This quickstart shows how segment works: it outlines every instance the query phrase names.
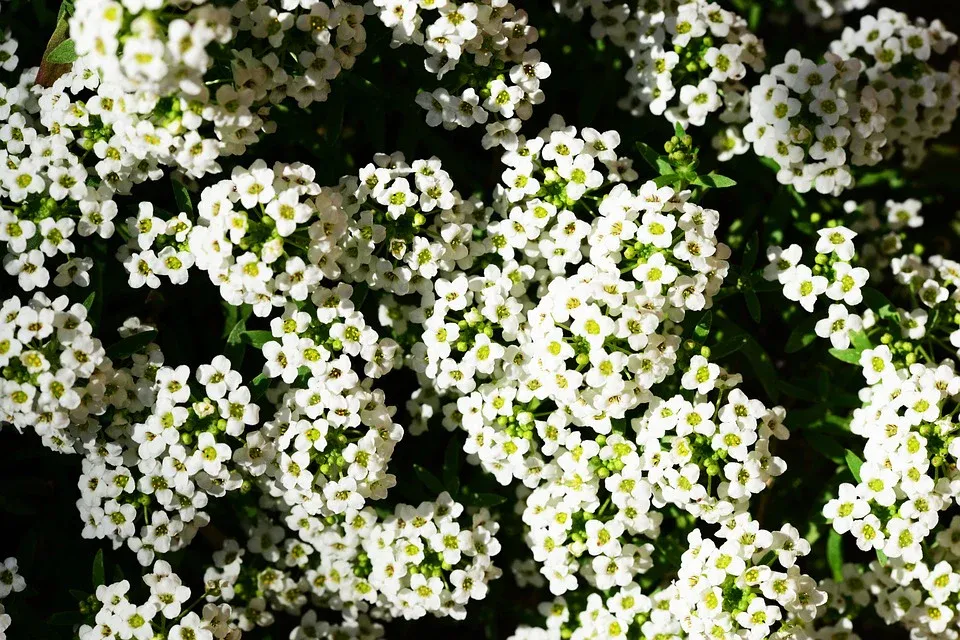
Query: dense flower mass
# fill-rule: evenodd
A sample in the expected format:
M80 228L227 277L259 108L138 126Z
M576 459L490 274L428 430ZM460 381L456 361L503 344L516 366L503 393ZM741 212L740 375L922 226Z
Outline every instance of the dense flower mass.
M12 2L0 14L0 414L8 458L0 466L0 508L26 540L0 567L0 634L106 640L366 639L428 636L523 640L960 638L960 268L955 123L960 105L957 25L865 0L566 0L520 3L503 0L65 0L58 12ZM45 48L22 25L42 23L51 36Z

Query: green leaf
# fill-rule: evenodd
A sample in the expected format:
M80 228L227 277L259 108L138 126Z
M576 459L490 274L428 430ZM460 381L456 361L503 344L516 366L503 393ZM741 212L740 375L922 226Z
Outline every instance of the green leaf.
M851 342L854 348L859 352L872 348L873 346L865 332L861 330L851 334Z
M675 173L669 173L671 174L662 175L657 178L653 181L657 187L661 187L671 185L676 183L680 181L680 176Z
M698 322L694 329L694 335L699 343L704 344L709 334L712 322L712 312L708 310Z
M413 467L415 473L418 478L428 489L436 494L439 494L445 491L443 484L434 474L419 464L414 464Z
M842 574L843 559L842 544L842 536L832 527L827 539L827 561L835 581L842 582L843 575Z
M838 440L832 436L817 429L811 429L811 434L804 439L814 450L818 452L826 458L836 463L840 463L844 456L845 450Z
M87 296L82 304L86 310L90 310L96 298L96 291L93 291Z
M45 56L45 61L55 64L68 64L72 63L78 59L74 41L68 38L59 44Z
M61 3L58 11L57 20L66 20L73 15L75 9L73 0L63 0Z
M686 134L686 132L682 126L679 122L675 122L674 131L677 137L682 139Z
M819 400L818 394L808 389L781 379L778 382L778 388L785 394L790 397L806 400L811 402L815 402Z
M507 496L495 493L476 493L465 496L463 501L466 505L476 507L485 507L490 508L502 504L507 501Z
M851 349L840 349L832 348L828 350L832 356L844 362L852 364L859 364L860 354L861 352L857 349L849 348Z
M263 397L270 385L270 379L264 373L260 373L250 382L251 394L251 398L255 401Z
M52 614L48 617L46 621L47 624L53 626L71 626L82 623L85 618L79 611L63 611Z
M95 589L105 583L104 560L102 549L99 549L95 556L92 569L92 584Z
M860 470L863 464L863 462L856 453L846 448L845 453L845 460L847 465L857 482L860 482Z
M263 330L254 330L252 331L243 331L242 334L243 340L247 343L259 349L268 342L275 340L275 339L271 331Z
M454 496L458 495L460 488L460 480L459 476L460 470L462 448L462 444L459 436L454 435L450 440L445 452L443 470L443 479L447 490Z
M75 598L78 602L86 600L91 594L86 593L79 590L73 589L68 589L68 593Z
M693 183L710 188L726 188L734 186L738 183L732 179L712 172L708 174L700 176Z
M659 170L658 161L659 163L660 156L654 149L645 143L641 142L636 142L636 148L645 162L653 168Z
M739 351L746 343L749 339L749 335L745 333L741 333L722 340L715 345L711 347L711 360L716 361Z
M873 287L863 287L861 291L864 303L870 308L877 311L884 307L893 307L891 301L880 291Z
M815 326L818 320L816 316L810 315L804 315L803 319L797 323L791 332L785 344L785 352L789 354L797 352L801 350L817 340L817 336L814 331Z
M252 306L245 304L238 308L225 303L225 307L227 307L227 316L226 320L227 324L230 328L226 336L226 341L228 345L236 345L241 343L246 329L246 322L252 311Z
M780 393L777 384L778 377L772 361L767 353L753 337L748 335L743 350L753 370L770 399L777 403Z
M106 349L106 354L113 360L119 360L130 356L141 351L157 337L158 333L156 330L148 330L130 336L115 343Z
M887 557L883 551L878 549L876 552L877 557L881 565L886 565L888 561Z
M748 311L751 317L755 323L760 323L761 319L761 307L759 299L755 292L750 290L744 292L745 299Z
M179 176L171 175L171 182L177 207L179 212L187 213L191 214L195 212L190 194L185 184Z

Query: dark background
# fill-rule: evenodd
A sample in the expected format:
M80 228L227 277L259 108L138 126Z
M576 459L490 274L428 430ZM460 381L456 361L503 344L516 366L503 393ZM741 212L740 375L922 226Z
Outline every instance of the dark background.
M390 50L388 33L374 17L366 17L370 49L361 56L356 67L336 80L330 101L302 111L275 112L279 132L249 150L245 157L307 162L317 169L319 184L331 184L369 162L374 152L402 150L408 159L437 155L463 195L489 192L502 170L496 153L480 148L481 127L451 132L427 127L414 98L418 87L432 88L436 83L422 68L422 50L412 47ZM100 547L100 541L84 541L76 506L80 458L55 455L42 447L33 433L18 434L9 426L0 431L0 508L4 546L0 558L16 555L29 588L3 602L14 621L7 633L12 640L71 637L70 626L57 626L58 613L77 609L71 590L90 592L91 561L98 549L104 549L108 579L122 571L137 588L139 568L131 552ZM542 85L547 98L524 129L535 134L552 113L561 113L571 125L620 130L624 142L620 151L634 157L641 172L647 169L632 150L636 140L658 147L671 135L668 123L657 117L633 118L615 106L628 89L615 47L599 47L589 36L589 20L577 25L557 16L547 1L516 2L545 33L537 45L554 72ZM159 339L169 362L196 365L223 351L223 312L217 291L197 271L185 287L164 284L156 293L128 289L121 267L106 257L106 288L99 336L107 346L116 339L115 327L134 313L162 328ZM509 572L509 559L527 557L515 524L506 513L502 532L504 577L495 583L490 599L472 605L466 622L432 620L387 625L389 638L415 638L431 633L468 638L503 639L550 594L517 589ZM789 461L788 472L763 499L764 526L778 528L782 521L821 522L818 501L837 469L802 433L779 453ZM936 221L951 219L960 207L957 129L936 143L928 162L897 185L877 188L877 198L923 195L930 240L951 251ZM784 190L751 153L717 169L744 186L711 193L705 203L730 219L744 213L760 217ZM0 23L10 25L20 42L21 65L38 63L56 17L57 3L11 0L0 10ZM440 466L450 435L433 429L426 436L401 442L391 469L401 481L392 499L416 500L420 491L409 468L414 460L434 469ZM833 36L807 27L795 15L788 24L776 26L765 21L760 30L774 65L793 46L815 59ZM759 342L768 348L779 371L791 361L781 349L791 329L773 313L752 329ZM942 19L953 31L960 31L960 15L954 1L886 2L909 14ZM214 549L201 535L179 559L182 575L199 594L202 571ZM125 205L144 199L173 208L171 184L165 180L138 188ZM388 399L399 407L397 421L404 423L404 404L411 390L410 378L396 377L388 383ZM822 538L804 568L818 576L827 575ZM868 624L860 634L865 638L907 638L904 631ZM275 627L243 637L286 639L292 620L281 618ZM210 512L226 535L241 535L229 529L231 517L216 502ZM816 401L784 400L790 411L816 411ZM248 352L244 367L247 380L259 371L258 355ZM704 147L705 171L710 169L709 137L700 133L695 138ZM763 390L745 374L747 390L767 402ZM5 297L15 292L15 283L0 274L0 285ZM760 296L765 309L782 304L776 293ZM753 0L722 2L727 8L753 4ZM746 319L746 309L735 308L730 313ZM464 472L481 484L475 469Z

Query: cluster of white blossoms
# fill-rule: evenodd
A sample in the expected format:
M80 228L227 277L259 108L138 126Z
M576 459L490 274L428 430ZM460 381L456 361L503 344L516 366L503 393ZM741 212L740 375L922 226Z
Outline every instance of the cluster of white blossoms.
M44 445L56 451L72 452L85 441L90 422L103 412L114 393L115 373L100 341L92 335L93 329L87 318L87 310L82 304L71 304L65 295L52 300L41 293L36 293L25 303L15 296L5 300L0 308L0 418L21 431L32 428L39 436Z
M458 81L450 90L441 87L431 91L423 90L415 100L426 112L426 121L431 126L443 126L446 130L486 123L488 130L519 129L521 120L530 118L534 106L543 102L544 95L539 82L551 76L550 66L542 60L539 50L530 47L539 37L537 29L529 24L527 12L504 0L480 0L476 2L456 2L452 0L372 0L371 5L383 24L392 29L392 47L414 44L422 47L429 56L424 63L425 69L441 80L446 74L457 71Z
M950 130L960 104L960 64L952 64L948 73L934 69L929 61L933 53L943 53L958 40L937 21L928 26L922 19L912 24L904 14L884 9L875 17L863 17L860 30L845 29L842 39L833 43L822 64L804 57L796 50L789 51L783 63L773 67L750 92L750 122L742 132L758 155L774 160L780 168L777 179L803 193L815 188L819 193L836 195L854 183L850 167L876 164L900 151L905 166L916 166L925 156L925 142Z
M312 516L324 517L362 508L366 501L383 499L397 479L386 470L395 447L403 435L403 427L392 420L396 409L386 404L384 392L371 386L374 379L389 371L399 358L398 346L390 337L379 341L376 331L366 325L363 315L353 307L352 287L343 283L332 289L318 288L313 294L312 306L299 309L291 304L282 316L272 321L273 339L263 344L264 377L283 381L267 395L276 407L272 417L261 429L246 432L241 464L249 476L260 479L266 493ZM361 376L351 360L366 362Z
M832 51L846 58L855 57L865 62L864 75L866 83L858 97L861 124L868 116L872 119L881 118L882 128L874 131L881 133L886 142L880 151L885 158L900 152L906 167L918 167L926 155L926 142L950 131L960 106L960 62L951 59L948 70L939 70L934 65L934 55L945 55L957 42L957 35L948 31L938 19L930 23L920 18L913 20L903 13L882 7L876 16L863 16L858 29L846 26L840 39L831 44Z
M617 589L604 590L605 596L595 592L588 596L584 605L575 610L562 598L540 606L547 622L545 628L520 627L511 640L546 640L602 638L616 640L631 637L658 638L716 638L735 637L753 640L811 638L812 624L827 599L815 580L801 572L796 561L810 553L810 546L793 526L785 525L778 532L765 530L745 512L717 530L716 538L706 537L696 528L687 537L687 544L675 576L668 585L645 594L636 583L626 582Z
M18 563L16 558L12 557L8 557L0 566L0 601L4 600L12 594L22 592L26 587L25 579L18 573ZM11 625L11 617L6 612L4 605L0 603L0 640L6 640L7 636L7 630Z
M863 550L879 550L889 558L902 558L904 563L918 563L924 556L923 544L940 522L940 512L949 508L958 494L956 461L960 453L960 442L955 439L956 424L952 418L960 391L960 377L950 364L939 365L915 363L905 368L895 369L888 345L864 350L861 359L869 386L860 394L867 398L863 407L855 410L849 426L852 432L865 438L864 461L859 470L856 484L842 483L837 496L824 507L824 515L839 533L851 533Z
M552 420L542 429L544 449L553 450L553 458L540 473L543 482L527 496L523 519L528 528L527 541L554 595L578 589L577 575L582 574L590 585L602 590L623 586L650 568L653 545L647 541L658 539L663 515L658 509L677 507L710 524L745 518L751 496L765 489L770 481L786 469L785 462L770 453L770 437L785 438L789 435L781 423L782 409L770 411L732 387L733 381L701 356L694 356L681 384L694 393L689 401L680 394L666 401L655 397L643 417L632 420L635 441L619 433L587 439ZM712 390L715 384L727 401L711 399L704 390Z
M391 514L380 515L372 508L352 509L340 517L323 519L307 515L303 509L278 504L285 527L277 521L262 518L249 531L245 550L230 539L215 557L215 566L208 569L205 578L209 590L225 601L248 601L242 612L256 607L263 613L254 621L261 627L273 623L269 608L309 619L303 608L318 606L343 611L347 622L359 611L381 619L397 618L418 619L428 614L464 619L468 602L486 597L489 582L499 577L501 572L491 563L501 548L495 536L500 527L483 508L468 516L461 505L444 492L434 501L422 502L417 506L398 504ZM243 586L256 584L255 592ZM255 601L266 600L267 608Z
M276 163L272 168L259 159L247 168L235 167L230 177L205 188L197 205L197 220L193 223L183 215L150 226L159 231L165 226L187 227L181 234L198 268L207 272L212 282L217 285L224 300L233 305L250 304L257 316L266 317L289 302L302 302L308 299L324 277L336 279L340 274L336 259L347 222L336 191L319 187L313 180L315 173L309 165ZM166 269L161 256L141 253L140 261L149 269L151 260L162 270ZM139 246L147 249L153 244L148 236ZM171 256L179 255L176 249L165 249ZM133 264L131 274L142 269Z
M379 154L355 176L343 177L339 189L341 206L348 219L346 232L339 245L337 258L342 279L400 296L415 292L429 292L437 279L451 272L471 268L476 257L483 252L483 246L473 238L484 212L481 203L475 198L464 200L437 158L418 159L408 164L400 152L391 155Z
M81 496L76 504L86 525L82 535L87 538L108 538L115 548L125 543L146 567L157 555L184 548L210 519L205 509L210 499L240 488L243 480L238 472L241 434L259 421L259 407L251 400L251 393L225 357L219 355L209 364L198 367L192 387L190 369L185 365L165 367L160 349L150 344L143 355L135 355L132 368L122 371L112 383L110 418L91 430L78 483Z
M780 277L786 296L813 312L816 295L825 292L833 301L826 317L816 323L816 334L831 341L836 357L860 367L865 385L858 393L863 405L853 411L849 424L850 432L864 438L862 461L852 468L855 483L843 482L822 512L835 531L852 536L861 550L877 553L880 559L861 577L853 567L844 582L834 586L840 603L835 605L842 617L844 597L864 607L870 600L887 623L903 622L917 638L957 637L955 619L960 579L955 572L959 519L947 525L940 515L956 502L960 478L957 471L960 442L956 437L960 387L955 358L960 354L960 319L958 315L960 263L939 255L923 259L918 253L901 253L909 231L923 225L920 201L909 199L902 202L886 201L879 217L875 203L844 203L844 213L866 237L865 252L877 279L887 270L905 298L913 301L914 309L872 302L859 315L852 311L864 301L859 289L871 275L865 268L849 266L858 259L853 230L831 225L819 232L814 270L799 264L801 249L797 244L783 250L771 246L768 277ZM842 264L850 286L844 292L843 280L829 274ZM840 617L833 629L849 629L849 622Z
M821 585L829 595L829 613L824 617L839 618L835 625L821 627L821 631L845 632L851 640L858 640L848 616L869 605L887 625L903 625L910 633L910 637L920 640L956 640L960 635L957 624L960 619L960 517L956 517L936 535L936 542L921 561L911 562L900 558L890 559L884 562L873 561L865 571L856 565L844 565L841 582L826 581Z
M853 240L858 234L840 224L819 229L813 268L802 263L803 251L799 244L792 244L785 249L778 246L770 246L767 251L768 264L764 270L764 278L769 281L778 281L783 287L783 295L790 300L797 301L807 312L813 312L819 296L825 296L836 303L830 307L830 331L820 337L830 337L836 348L849 347L849 333L861 329L860 317L848 316L847 305L856 307L863 299L862 289L870 277L870 272L865 268L853 265L855 250Z
M191 592L167 562L159 561L154 564L152 572L143 576L143 581L149 590L149 596L141 605L130 600L131 584L127 580L96 586L95 625L81 625L77 632L79 640L100 640L104 638L126 638L134 640L151 640L157 636L174 640L238 640L241 634L230 606L226 604L205 604L200 614L190 610L194 607L187 605Z
M648 111L684 125L703 126L710 114L722 110L721 121L731 123L745 121L748 116L746 106L746 87L742 82L749 71L763 72L765 54L763 43L748 30L745 19L708 0L640 2L635 9L627 5L591 0L586 3L595 22L590 29L594 38L606 38L626 52L630 61L626 78L631 86L629 94L620 101L619 105L637 116ZM563 12L578 20L584 9L579 3Z
M207 132L207 137L222 155L237 154L271 127L268 121L270 106L289 98L302 107L328 99L331 82L345 69L350 69L366 46L366 33L362 23L364 13L362 5L337 0L296 2L268 0L251 2L140 2L133 0L78 0L69 28L78 52L102 75L123 90L154 98L173 111L186 113Z
M941 511L947 510L957 497L956 459L960 454L960 442L956 441L955 416L960 396L960 377L956 370L956 358L960 353L960 324L958 316L960 263L936 255L925 261L913 254L893 258L890 267L895 279L920 306L912 310L887 307L865 313L863 325L872 344L859 353L858 359L866 386L860 393L865 405L854 411L849 429L866 439L857 484L841 484L838 495L823 511L838 532L852 532L861 548L881 550L889 558L903 557L908 564L920 561L925 554L921 544L937 532ZM879 231L920 225L919 207L908 203L887 203L889 221ZM933 350L945 350L952 357L937 362L932 357ZM879 242L889 245L890 231ZM846 315L845 307L830 316Z

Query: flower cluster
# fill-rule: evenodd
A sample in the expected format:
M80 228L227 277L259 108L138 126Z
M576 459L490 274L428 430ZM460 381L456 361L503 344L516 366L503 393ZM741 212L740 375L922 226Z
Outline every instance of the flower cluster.
M291 304L282 316L271 321L274 336L261 347L267 361L262 374L268 379L281 378L282 384L267 395L276 404L273 416L258 430L248 432L238 462L250 476L260 479L267 493L314 516L328 516L362 508L367 499L382 499L397 480L386 469L394 448L403 435L403 428L391 419L396 409L386 404L384 391L373 388L371 382L391 369L398 356L396 343L388 338L378 341L377 333L365 324L364 316L353 307L351 286L343 284L334 289L318 288L313 295L312 314ZM351 359L365 361L363 378L357 373Z
M342 278L350 282L365 283L372 288L402 296L412 292L428 292L438 278L456 270L469 268L483 248L473 237L483 213L480 203L474 199L464 200L437 158L419 159L408 164L400 152L391 155L379 154L355 176L344 177L339 188L342 210L347 216L347 231L340 245L338 260Z
M298 505L283 507L286 528L271 520L260 520L250 531L245 550L229 539L205 575L208 588L227 601L248 599L247 611L256 606L262 613L255 622L262 627L273 621L258 600L266 600L271 606L304 617L304 626L312 614L301 612L309 599L328 608L341 609L348 619L352 608L371 611L376 617L402 617L414 620L428 614L464 619L466 603L486 597L488 583L501 575L491 562L501 549L495 536L499 528L484 508L467 517L463 506L444 492L436 500L415 505L398 504L390 515L380 516L373 508L352 509L339 517L323 519L309 515Z
M545 629L521 627L511 640L545 640L601 638L622 639L630 637L737 637L755 640L811 637L809 631L827 597L814 580L801 572L796 561L810 552L810 547L793 526L786 525L779 531L766 531L747 514L743 514L718 530L715 540L695 529L687 537L688 548L682 555L676 576L669 585L644 595L636 583L625 584L606 597L592 592L579 614L562 598L539 608L547 619Z
M871 166L902 150L905 166L916 166L925 155L925 142L946 132L956 118L960 96L960 66L954 64L949 72L936 71L929 62L932 53L943 52L956 41L956 35L946 31L939 22L911 24L904 14L882 9L877 17L863 17L860 30L845 29L842 39L833 43L822 64L804 57L796 50L789 51L783 63L773 67L750 92L750 122L744 129L744 136L758 155L774 160L779 166L778 180L802 193L814 189L820 193L836 195L853 184L852 166Z
M41 438L44 445L56 451L72 452L88 440L86 433L92 419L103 413L112 396L118 392L113 383L116 375L100 341L92 335L92 326L87 320L87 308L80 304L71 304L65 295L52 300L41 293L37 293L25 303L15 296L4 301L0 309L0 418L20 430L33 429Z
M960 109L960 63L954 60L947 71L938 70L934 65L934 56L944 54L957 43L957 35L947 30L938 19L929 24L923 19L911 21L906 14L889 9L880 9L876 16L863 16L859 28L845 27L840 39L831 44L832 51L846 58L857 58L865 62L864 75L867 83L859 95L860 124L867 116L881 124L880 129L873 125L873 133L882 133L885 142L881 151L886 158L900 151L905 166L918 167L926 155L925 143L949 131ZM859 131L864 137L869 138L869 134Z
M155 555L177 550L187 545L210 518L204 509L211 497L219 497L242 486L235 461L238 437L259 421L259 407L251 401L251 393L225 357L219 356L197 370L193 389L188 366L164 366L161 351L153 344L144 355L134 357L134 366L118 374L113 386L110 420L104 422L86 443L83 471L78 482L81 496L76 504L85 523L84 538L109 538L116 548L125 542L145 567L154 561Z
M111 637L150 640L163 633L162 637L178 640L211 640L223 638L240 638L240 633L229 605L207 603L199 615L183 605L190 599L191 589L183 585L180 578L166 561L159 561L153 565L153 571L143 576L143 582L149 589L149 597L140 605L130 600L130 583L126 580L97 586L95 597L95 625L81 625L77 633L80 640L98 640Z
M314 171L309 165L276 163L272 168L257 160L249 168L235 167L230 177L204 189L197 205L197 219L194 224L184 215L164 221L148 221L146 237L136 236L141 253L130 253L131 273L154 270L151 263L162 271L168 269L160 255L165 251L183 268L176 244L166 235L166 246L159 254L147 253L158 233L172 228L180 230L172 240L184 239L197 267L206 272L226 302L234 305L249 304L257 316L265 317L291 301L300 302L307 300L324 277L337 278L340 273L336 260L340 250L338 243L345 233L347 220L341 208L338 194L313 183ZM153 218L141 208L140 217Z
M394 0L371 0L375 11L384 25L392 29L392 47L413 43L421 46L429 56L424 63L425 69L440 79L456 69L460 74L453 91L443 88L420 92L415 101L427 112L426 120L429 125L452 129L487 123L491 116L497 118L487 128L519 128L521 119L529 119L534 105L544 102L544 95L539 82L551 75L550 65L541 60L540 51L529 47L539 38L538 30L530 25L527 12L504 0L481 0L477 2Z
M862 289L870 277L869 270L852 264L855 252L853 240L858 234L845 226L835 225L820 229L815 249L816 255L813 268L802 263L803 251L799 245L793 244L784 249L778 246L769 247L767 253L769 264L764 270L764 277L769 281L778 281L783 287L783 293L786 298L798 302L807 312L813 312L818 297L824 295L839 304L831 305L829 323L817 327L821 337L830 337L835 347L846 348L849 344L851 332L859 330L862 325L859 317L849 315L846 305L857 306L863 299Z
M658 510L673 505L709 523L725 522L746 510L751 496L763 490L771 479L785 471L785 462L770 453L770 437L786 438L789 434L780 422L782 409L770 411L735 388L729 392L726 402L711 400L701 389L730 389L730 382L718 384L719 368L695 355L682 386L695 392L690 401L679 395L667 400L653 398L646 413L631 424L637 435L634 443L618 433L586 440L555 421L540 430L546 442L543 449L554 449L554 459L541 472L544 482L527 497L523 518L529 528L528 543L555 595L578 588L576 575L581 572L591 585L601 590L624 585L650 567L652 545L638 536L657 539L663 515Z
M607 38L627 53L630 61L626 78L631 86L630 93L620 101L620 106L639 116L647 111L685 125L702 126L709 115L722 109L721 120L725 122L743 122L747 116L745 107L746 89L742 82L749 71L763 72L765 53L762 42L748 30L744 19L708 0L681 2L666 0L642 3L633 11L626 4L616 5L595 0L588 3L594 22L590 34L597 38ZM582 6L578 12L566 12L576 18L582 11Z

